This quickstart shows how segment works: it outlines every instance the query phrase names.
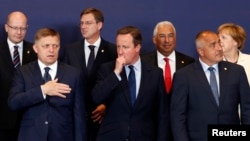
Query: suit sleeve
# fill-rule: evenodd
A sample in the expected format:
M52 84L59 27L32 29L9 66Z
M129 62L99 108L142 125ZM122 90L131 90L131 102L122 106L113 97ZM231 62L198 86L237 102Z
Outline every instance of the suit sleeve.
M166 141L170 139L170 128L169 105L169 101L165 90L163 76L162 77L163 72L161 70L159 74L161 74L159 78L160 78L159 81L158 87L159 93L158 91L159 96L158 103L159 103L158 120L158 134L157 141Z
M239 85L240 91L240 98L241 96L240 100L241 118L242 124L250 124L250 89L246 74L243 68L241 68L239 73L240 75L240 83L239 81L240 87Z
M173 83L172 94L171 99L170 110L170 114L171 126L173 137L175 141L188 141L187 121L187 111L188 93L188 82L186 78L185 74L181 74L177 72L176 72L174 76Z
M85 87L85 83L83 80L82 72L80 76L81 77L77 77L77 81L74 90L75 88L75 93L74 114L74 118L75 136L75 141L87 141L87 131L86 127L85 110L85 93L84 91Z
M109 66L103 64L99 70L97 78L97 82L91 93L94 103L99 104L105 103L106 100L111 96L112 92L118 85L120 81L119 80L115 73L114 74L113 70L110 70Z
M12 86L10 90L10 95L8 100L8 104L11 110L22 110L26 108L44 101L44 99L40 85L34 87L27 90L25 90L26 84L28 80L25 80L23 75L24 75L22 71L19 69L17 69L14 74L12 82Z

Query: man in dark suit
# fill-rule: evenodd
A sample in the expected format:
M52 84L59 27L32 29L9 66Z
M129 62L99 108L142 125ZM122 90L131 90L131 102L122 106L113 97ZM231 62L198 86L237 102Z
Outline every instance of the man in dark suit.
M90 93L96 82L97 71L102 63L111 61L115 60L117 55L116 53L116 49L115 45L105 40L100 36L101 30L103 26L104 18L102 13L100 10L93 8L87 8L81 12L80 17L80 27L83 38L81 41L78 41L69 45L65 49L64 62L65 62L73 66L78 68L84 72L85 78L84 78L87 82L87 98L86 96L87 105L88 131L89 141L95 141L98 130L100 126L101 120L105 112L105 104L95 105L92 100ZM92 67L89 64L89 57L91 53L89 46L94 49L94 61Z
M86 141L87 138L86 133L85 106L84 99L84 85L81 71L69 65L57 61L60 47L60 38L59 33L52 29L48 28L44 28L37 31L35 37L35 43L33 47L38 56L38 60L18 68L14 75L13 82L10 92L9 100L8 104L11 109L21 111L23 112L20 128L18 139L18 141Z
M209 31L203 31L196 35L196 48L199 55L199 60L175 73L173 81L172 95L170 111L171 119L171 125L175 141L208 141L208 125L213 124L217 125L222 124L240 125L240 119L238 113L238 105L241 104L241 120L242 124L250 124L250 90L245 71L241 66L228 62L222 61L223 57L222 49L219 43L219 39L216 33Z
M27 30L28 25L27 24L27 18L25 14L19 11L14 11L9 14L5 26L5 30L8 36L6 40L0 44L0 100L0 140L7 141L16 141L18 132L19 124L19 113L11 111L8 107L7 101L11 84L13 73L15 69L14 63L14 46L18 46L20 65L23 65L35 60L37 57L32 47L32 43L28 42L24 40Z
M164 75L166 79L165 72L165 66L166 62L165 62L164 58L168 58L170 66L171 79L172 79L174 72L195 61L193 58L186 55L175 50L176 46L176 31L174 26L171 22L167 21L160 21L155 27L153 33L153 42L156 46L156 50L152 52L142 55L142 60L144 60L149 63L159 67L163 69ZM170 88L166 93L170 93L171 85L172 84L165 84L167 85L166 89L169 86Z
M153 66L141 61L139 54L141 49L142 39L139 29L131 26L127 26L118 30L116 40L118 57L116 61L103 64L99 70L97 82L92 92L94 102L98 104L102 103L106 103L106 112L104 117L97 137L97 141L106 141L110 140L121 141L168 141L169 114L167 101L162 72L160 68ZM133 79L129 78L134 75ZM133 83L128 83L133 80Z

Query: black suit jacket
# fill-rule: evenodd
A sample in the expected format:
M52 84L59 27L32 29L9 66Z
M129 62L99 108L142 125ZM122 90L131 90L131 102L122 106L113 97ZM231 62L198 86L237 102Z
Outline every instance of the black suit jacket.
M209 124L232 124L238 125L240 124L240 120L238 112L238 106L240 103L241 109L241 120L242 124L250 124L250 90L246 74L242 66L223 61L218 64L219 74L219 88L220 92L219 107L217 105L214 98L208 81L199 60L196 62L176 72L174 76L173 83L171 105L170 109L171 113L171 125L175 141L207 141L207 128Z
M134 107L131 106L130 93L126 74L124 69L121 73L121 81L119 81L114 71L115 62L110 62L102 65L99 71L98 76L98 81L92 92L93 99L96 104L105 103L107 108L106 112L97 137L97 141L107 141L111 140L118 141L125 141L127 138L133 141L167 141L169 136L168 124L169 116L168 107L163 78L162 70L154 66L142 62L141 67L141 76L139 92L135 103Z
M66 94L66 98L62 98L57 96L46 96L46 99L44 99L41 88L41 86L44 82L37 60L17 69L13 78L13 83L12 87L10 91L9 104L10 108L13 110L23 111L19 134L18 141L86 141L86 128L85 111L84 94L83 90L85 85L84 85L81 71L73 67L63 63L58 62L58 66L56 76L58 78L58 82L68 84L71 89L72 89L70 93Z
M17 128L18 124L18 116L16 112L11 111L8 107L7 101L9 94L9 92L11 85L13 74L13 73L15 69L13 64L11 55L8 44L6 39L6 41L0 44L0 116L0 129L4 129ZM35 60L37 56L33 49L33 44L29 42L25 41L23 41L23 54L22 63L23 65Z
M87 111L90 116L93 109L94 110L96 107L97 106L93 104L90 94L90 92L94 86L96 82L96 78L98 69L99 69L100 65L106 62L113 61L117 58L116 47L115 45L101 38L101 41L100 46L95 59L94 62L92 69L91 74L88 74L87 71L85 60L84 43L84 39L71 44L65 47L65 52L63 61L68 64L73 66L83 71L85 78L85 79L87 82L87 88L86 86L87 94Z

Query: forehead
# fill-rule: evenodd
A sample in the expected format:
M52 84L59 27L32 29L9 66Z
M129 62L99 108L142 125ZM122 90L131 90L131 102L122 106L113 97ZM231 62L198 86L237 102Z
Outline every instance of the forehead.
M117 36L116 40L118 44L121 43L133 43L133 39L131 35L129 34L121 34L117 35Z
M9 16L8 22L11 24L26 24L27 22L27 20L25 16L21 14L17 13L10 15L10 18Z
M204 40L209 44L214 44L212 43L218 42L219 38L218 37L216 34L207 34Z
M158 26L158 34L166 33L164 34L168 33L166 34L173 33L174 33L174 30L172 26L168 25L162 25Z
M40 38L37 42L40 44L59 44L60 42L57 36L48 36Z
M91 13L87 14L82 15L81 20L81 21L85 20L86 21L95 20L95 18L93 14Z

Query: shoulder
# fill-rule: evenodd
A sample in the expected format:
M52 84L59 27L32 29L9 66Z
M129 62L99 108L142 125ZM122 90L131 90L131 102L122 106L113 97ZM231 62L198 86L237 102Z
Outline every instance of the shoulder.
M194 58L183 53L176 51L175 50L176 54L176 57L177 59L180 58L185 60L188 61L194 62L196 60Z
M156 56L156 51L150 51L152 52L148 52L141 55L141 57L142 59L153 58Z
M115 48L116 48L116 45L113 43L108 41L103 38L101 38L101 45L104 45L108 47Z
M65 49L71 48L75 48L80 47L84 44L83 40L80 40L69 44L65 46Z
M147 62L148 61L142 60L141 61L142 69L144 69L149 72L151 71L158 72L162 74L163 72L164 71L160 68L152 64Z
M33 43L29 42L30 41L23 40L23 46L26 47L33 47Z
M243 66L233 63L225 61L222 61L218 64L220 69L231 72L231 71L235 72L233 71L244 71L244 70Z

